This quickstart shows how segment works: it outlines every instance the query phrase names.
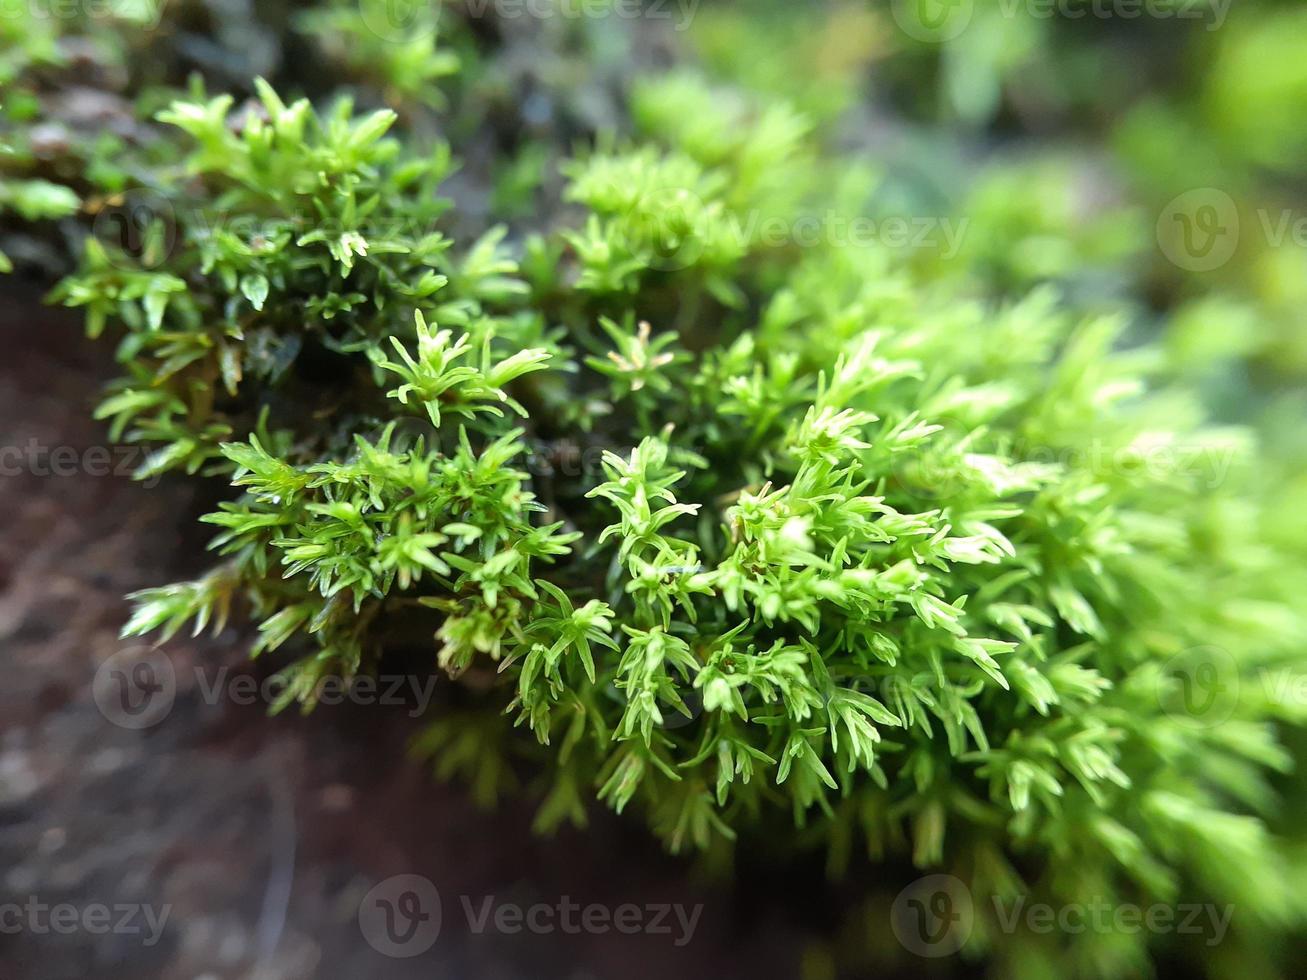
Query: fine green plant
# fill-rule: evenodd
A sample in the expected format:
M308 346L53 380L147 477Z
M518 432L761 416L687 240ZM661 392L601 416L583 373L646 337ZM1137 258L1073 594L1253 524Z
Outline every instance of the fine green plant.
M199 578L138 592L126 635L219 629L235 615L253 624L253 654L281 657L286 703L312 707L323 678L374 672L389 654L418 650L468 689L467 708L438 715L415 743L441 774L466 777L486 802L525 778L546 833L604 806L646 822L671 851L722 853L733 846L825 851L831 872L900 861L957 875L976 895L1235 904L1231 943L1208 968L1273 967L1280 937L1304 916L1302 849L1279 834L1279 795L1307 709L1264 680L1301 667L1307 544L1296 518L1307 496L1299 466L1261 446L1256 430L1208 422L1200 393L1162 347L1137 342L1129 308L1092 312L1039 281L1131 254L1130 217L1075 230L1056 173L1035 201L999 175L974 193L978 229L956 271L837 234L839 217L865 202L864 174L828 146L822 124L841 104L805 90L805 108L677 72L635 85L631 131L578 148L560 168L562 221L528 231L461 215L450 182L459 149L384 110L285 98L264 81L247 104L195 87L156 116L177 159L151 170L143 247L128 253L95 236L54 299L84 310L89 334L114 338L122 373L96 411L114 436L150 447L139 478L180 471L221 480L228 496L212 513L214 566ZM1118 975L1148 969L1145 933L1014 934L980 903L964 956L988 955L1008 973ZM385 68L386 101L427 100L456 63L398 52ZM331 6L306 19L338 40L362 35L347 9Z

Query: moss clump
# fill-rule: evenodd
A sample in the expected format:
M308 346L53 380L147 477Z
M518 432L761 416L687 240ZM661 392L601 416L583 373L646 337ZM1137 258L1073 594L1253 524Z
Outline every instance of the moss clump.
M837 872L859 852L951 871L979 896L1035 895L1052 902L1233 901L1237 955L1269 961L1267 941L1302 915L1301 864L1263 822L1276 812L1272 781L1292 763L1278 736L1305 714L1264 681L1301 665L1305 542L1291 519L1305 500L1301 474L1259 448L1254 432L1207 423L1198 394L1156 348L1127 341L1128 310L1094 314L1027 280L1046 278L1004 243L1066 221L1054 207L1022 222L1011 183L992 185L966 276L840 231L863 202L862 172L830 148L817 118L683 73L641 82L633 99L643 135L602 139L563 164L557 222L512 233L446 189L456 152L390 112L284 100L266 83L249 105L194 93L157 115L183 162L153 171L160 208L138 255L89 243L83 267L55 293L117 339L123 374L99 409L117 435L153 447L141 477L182 469L227 480L232 493L214 514L216 566L203 578L140 592L128 634L222 624L234 608L259 624L254 651L286 654L287 699L310 703L322 677L371 672L387 652L421 643L449 674L495 669L476 701L505 720L442 716L420 743L443 771L468 773L493 798L519 750L533 755L540 829L584 820L593 800L640 816L673 851L724 848L737 838L826 846ZM1015 969L1120 974L1148 963L1145 933L1012 934L994 906L979 902L967 949ZM1120 262L1120 226L1108 224L1108 245L1068 245L1056 268L1070 277L1083 254ZM420 98L437 73L411 70L389 81ZM321 15L348 34L344 12Z

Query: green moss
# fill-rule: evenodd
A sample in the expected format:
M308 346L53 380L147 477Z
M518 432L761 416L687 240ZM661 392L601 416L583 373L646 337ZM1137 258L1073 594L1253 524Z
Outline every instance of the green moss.
M1305 714L1263 683L1273 672L1301 669L1305 541L1286 530L1305 499L1300 470L1248 431L1208 423L1189 375L1248 349L1211 343L1213 306L1187 309L1168 347L1135 343L1129 306L1101 316L1042 283L1129 262L1141 236L1128 209L1081 224L1061 167L992 175L966 198L975 227L956 268L836 233L863 189L857 162L832 150L818 115L681 73L640 82L633 98L637 135L601 139L562 165L562 217L525 235L452 205L452 150L388 112L284 101L264 83L253 106L195 92L158 114L181 163L153 170L151 231L133 255L89 241L82 268L58 287L55 298L86 310L90 333L114 337L123 372L98 410L117 436L152 447L141 478L180 469L226 480L231 497L212 514L216 566L199 580L139 592L128 634L222 625L233 610L258 624L254 652L283 651L288 698L310 706L320 677L372 672L388 652L418 644L450 675L495 668L476 703L507 718L440 717L418 744L444 774L470 776L488 801L511 781L510 755L529 754L542 831L606 805L646 822L673 852L757 846L825 847L836 873L866 855L951 871L979 895L1035 894L1051 901L1234 901L1239 955L1270 963L1267 941L1303 915L1301 860L1267 828L1290 757L1279 737ZM1116 975L1146 963L1146 935L1090 932L1050 939L1005 931L993 908L981 907L966 951L1014 971ZM383 70L400 103L424 100L452 63L403 52ZM313 21L349 38L359 26L333 6Z

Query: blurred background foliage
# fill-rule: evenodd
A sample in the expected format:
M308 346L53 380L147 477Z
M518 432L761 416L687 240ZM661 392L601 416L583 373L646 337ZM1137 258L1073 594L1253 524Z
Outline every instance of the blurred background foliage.
M40 181L68 185L90 202L146 180L153 134L140 123L200 73L212 91L248 92L256 74L280 89L320 97L346 87L363 108L388 104L417 133L442 128L483 147L484 159L466 159L463 172L487 178L462 208L476 221L489 211L540 225L540 207L557 198L557 162L596 132L674 134L711 156L710 138L739 111L727 89L743 89L803 114L838 155L826 163L848 206L860 188L864 215L966 219L960 248L946 258L916 249L910 258L996 294L1051 280L1084 305L1133 303L1142 329L1164 332L1177 365L1200 374L1233 353L1257 376L1254 389L1280 388L1307 373L1307 237L1302 232L1307 100L1307 10L1281 0L1159 0L1151 6L1174 16L1095 16L1091 0L958 0L940 36L915 37L913 0L880 3L755 0L679 6L664 19L588 18L468 17L475 4L414 5L411 23L387 28L385 0L319 4L115 0L101 17L60 19L40 15L0 17L0 115L6 130L0 205L20 222L70 214L71 198ZM1234 254L1218 268L1189 272L1166 257L1184 226L1164 213L1179 194L1210 188L1234 202L1239 228ZM673 64L690 75L640 100L640 80ZM710 105L677 109L710 91ZM696 75L722 86L704 90Z

